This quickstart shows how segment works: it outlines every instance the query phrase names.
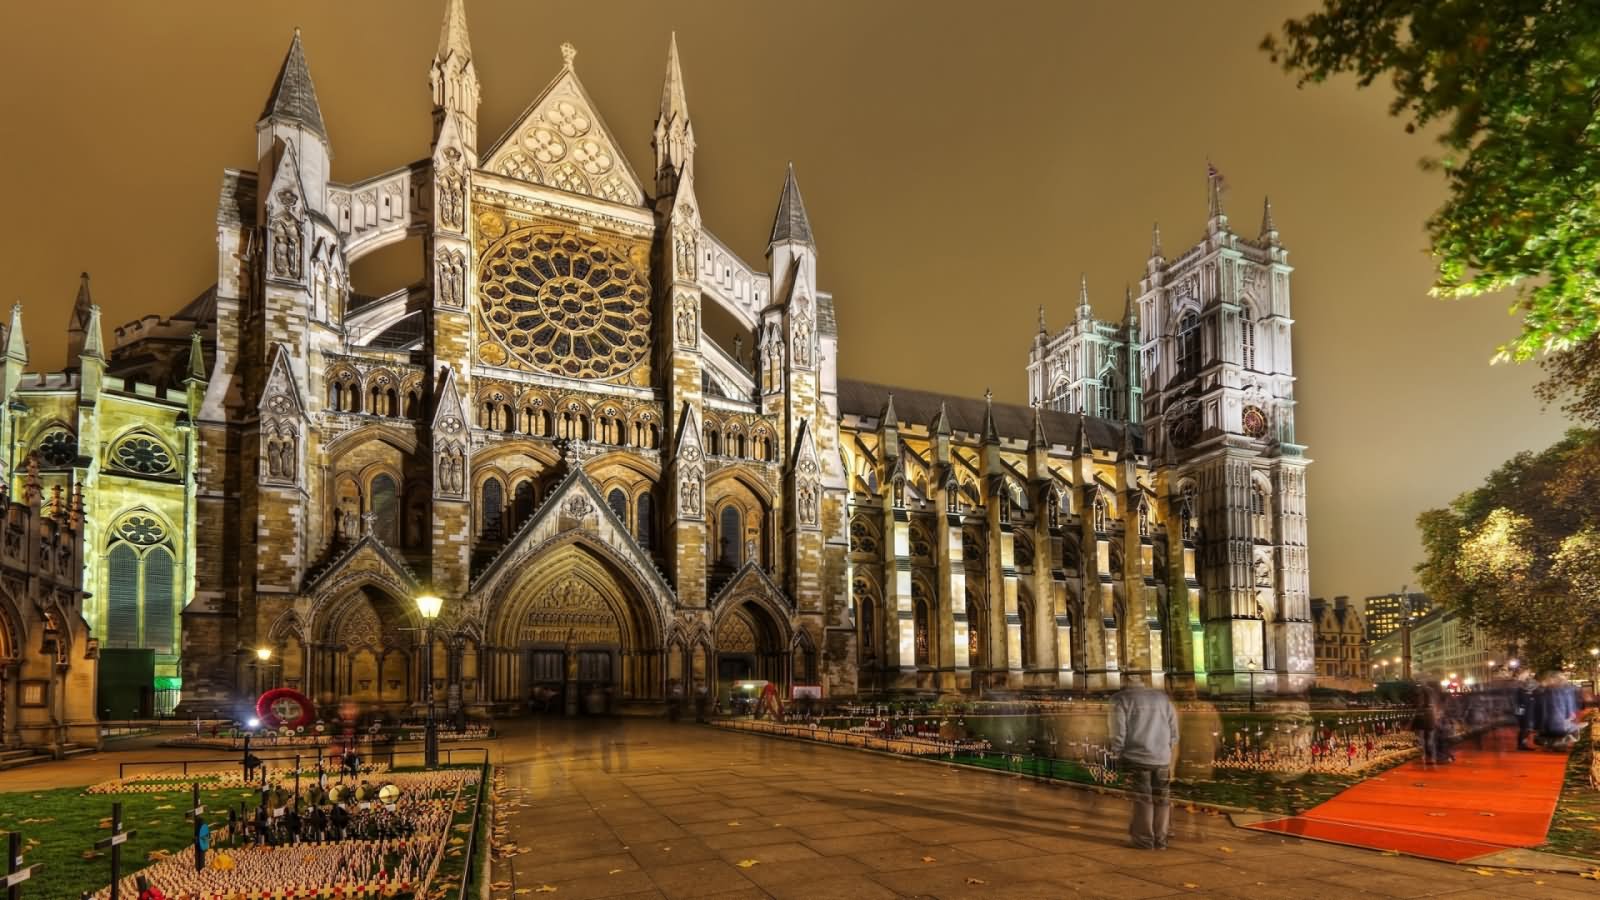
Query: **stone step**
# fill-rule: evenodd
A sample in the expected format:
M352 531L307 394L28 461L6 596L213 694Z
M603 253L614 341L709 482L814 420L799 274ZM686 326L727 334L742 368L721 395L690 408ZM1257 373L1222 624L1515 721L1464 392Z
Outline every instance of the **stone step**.
M15 759L26 758L36 755L37 751L30 748L17 748L8 750L0 750L0 762L3 762Z
M7 751L4 758L0 758L0 771L6 770L48 761L52 758L47 754L42 753L29 749L18 751Z
M63 748L62 758L69 758L97 752L97 748L75 744L66 744Z

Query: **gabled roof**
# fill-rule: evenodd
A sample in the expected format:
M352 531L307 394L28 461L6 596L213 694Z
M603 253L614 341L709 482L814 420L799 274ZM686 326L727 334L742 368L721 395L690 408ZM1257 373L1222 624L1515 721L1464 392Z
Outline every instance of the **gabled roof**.
M717 610L725 600L739 594L744 594L753 589L774 599L781 601L783 605L792 610L795 604L789 597L754 560L747 560L724 584L708 602L708 609Z
M274 118L297 122L327 141L327 134L314 87L305 58L298 29L296 29L287 53L261 115L261 119Z
M577 194L634 206L642 206L646 200L643 187L577 76L572 63L577 51L563 44L564 68L484 155L482 168L500 175Z
M415 592L420 587L420 579L399 554L390 549L370 530L359 539L337 554L323 566L309 573L302 592L309 594L337 574L350 568L363 556L371 557L380 568L387 569L391 575Z
M893 392L902 428L930 423L938 416L940 405L944 403L948 423L952 430L981 436L988 407L983 399L948 396L926 391L841 379L838 385L839 413L869 420L874 428L889 392ZM1033 435L1033 407L995 402L992 407L996 429L1002 438L1027 442ZM1124 428L1133 428L1136 448L1143 449L1143 427L1094 417L1083 417L1093 445L1101 448L1122 446ZM1040 420L1046 437L1052 446L1072 447L1076 439L1080 415L1046 409L1040 411Z

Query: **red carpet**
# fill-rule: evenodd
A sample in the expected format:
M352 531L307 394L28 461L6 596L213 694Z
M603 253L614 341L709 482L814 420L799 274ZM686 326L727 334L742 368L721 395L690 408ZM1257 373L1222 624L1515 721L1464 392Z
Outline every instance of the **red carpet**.
M1516 752L1514 728L1485 734L1483 750L1470 740L1456 747L1456 762L1427 769L1415 760L1360 783L1301 815L1258 823L1247 827L1374 849L1397 851L1428 858L1458 862L1506 849L1531 847L1543 844L1564 778L1567 754L1544 751Z

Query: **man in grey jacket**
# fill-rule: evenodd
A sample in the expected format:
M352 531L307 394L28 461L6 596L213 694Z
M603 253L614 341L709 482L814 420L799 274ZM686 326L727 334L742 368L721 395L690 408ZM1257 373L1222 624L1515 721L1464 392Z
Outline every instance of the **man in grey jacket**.
M1170 772L1179 737L1176 711L1165 692L1144 685L1143 676L1130 674L1123 677L1125 687L1114 696L1110 716L1111 756L1118 761L1134 799L1130 833L1133 845L1145 849L1166 849L1170 824Z

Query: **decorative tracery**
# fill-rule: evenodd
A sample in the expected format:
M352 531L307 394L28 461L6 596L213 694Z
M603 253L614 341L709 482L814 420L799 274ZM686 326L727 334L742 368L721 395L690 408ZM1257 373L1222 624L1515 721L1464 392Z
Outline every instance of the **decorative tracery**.
M514 231L490 247L482 256L480 310L487 333L494 340L480 351L484 362L499 366L513 359L541 372L575 378L609 378L624 374L648 359L651 318L649 289L644 269L631 261L625 247L558 226L537 226Z
M172 452L161 442L146 434L135 434L126 437L114 444L110 453L110 463L113 468L144 475L166 475L174 473L176 469Z

